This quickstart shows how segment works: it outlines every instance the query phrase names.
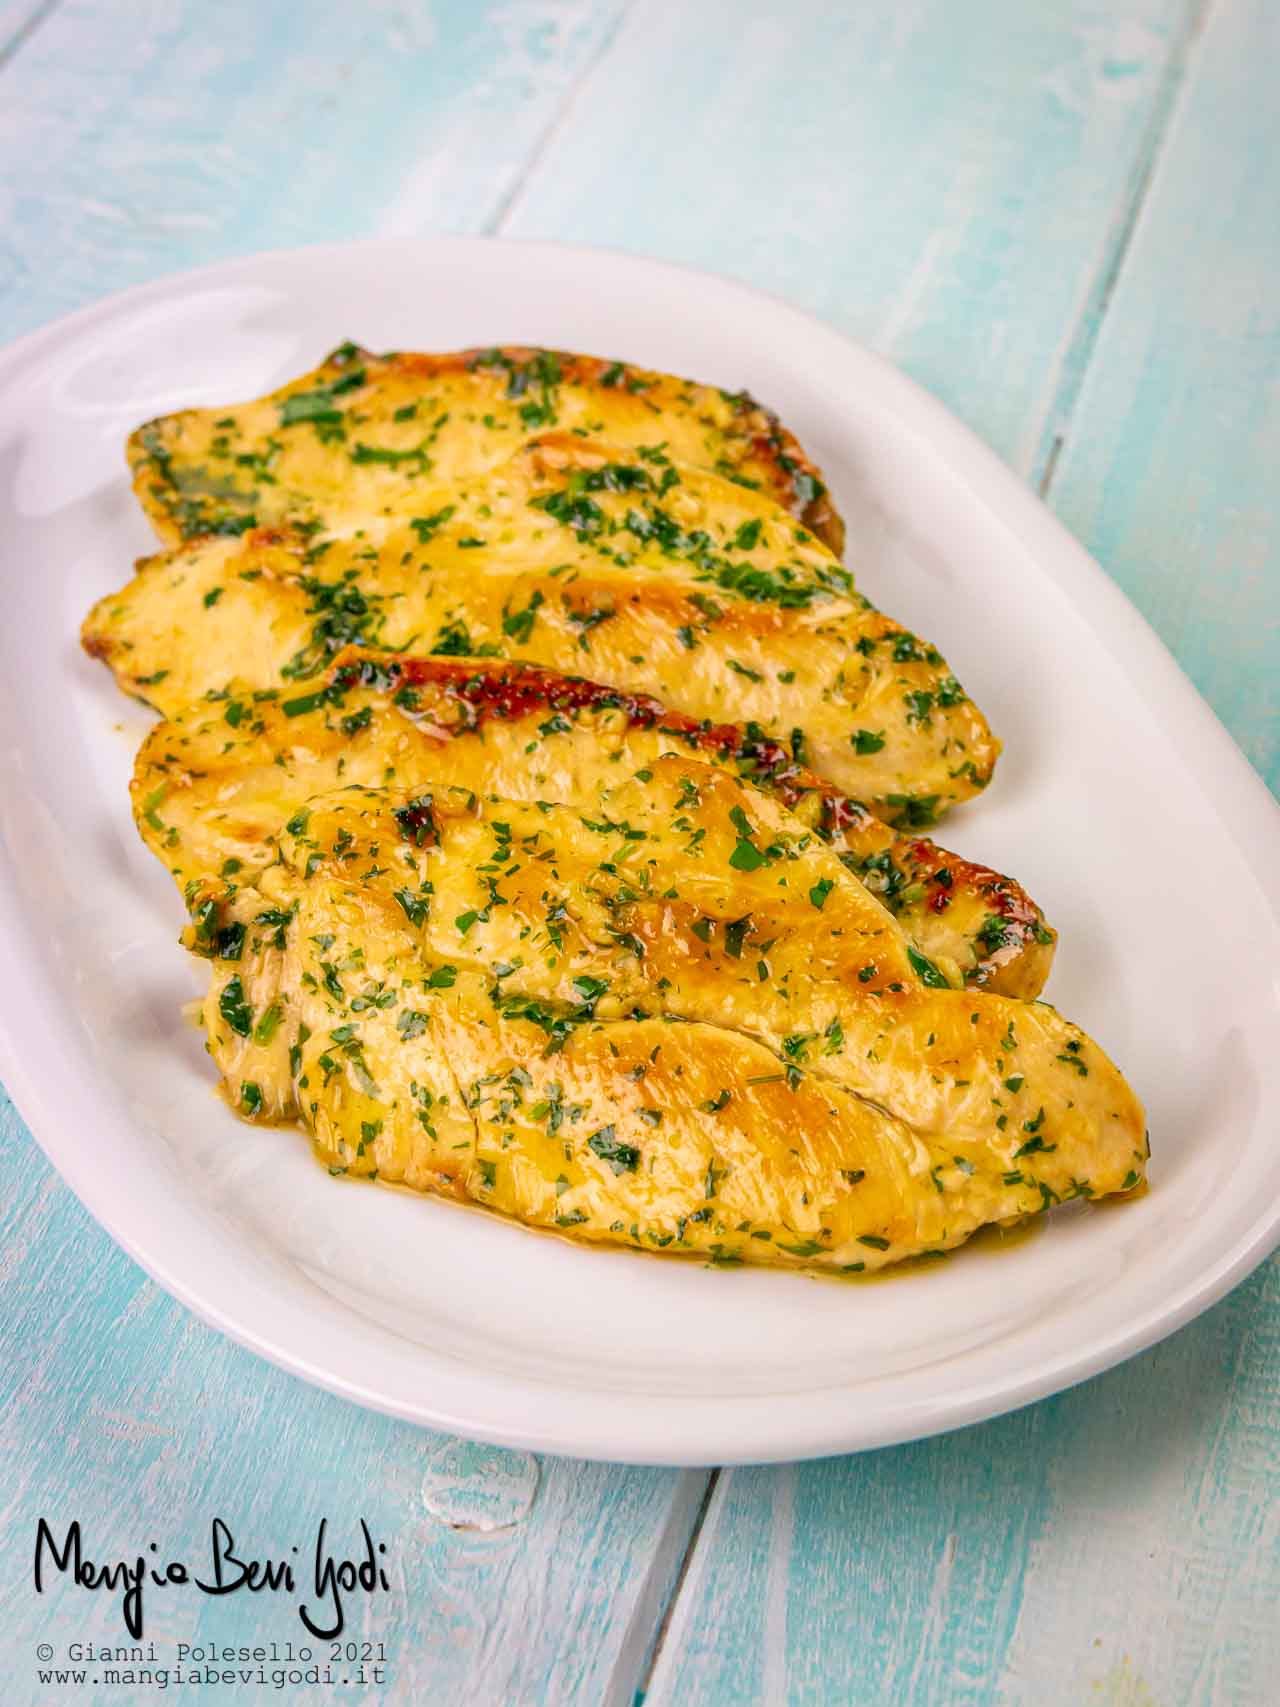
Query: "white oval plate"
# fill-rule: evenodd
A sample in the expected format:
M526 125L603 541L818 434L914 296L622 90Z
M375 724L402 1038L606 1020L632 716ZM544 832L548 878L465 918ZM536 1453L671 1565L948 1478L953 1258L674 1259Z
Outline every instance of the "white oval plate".
M1280 1237L1279 1103L1280 819L1266 791L1133 608L1013 475L942 408L883 362L790 308L725 281L619 255L553 246L450 240L375 242L263 255L131 291L41 331L0 355L0 538L7 617L0 630L2 704L0 1073L47 1153L87 1206L151 1275L209 1322L284 1367L361 1403L448 1430L551 1452L664 1464L787 1459L879 1446L989 1417L1106 1368L1183 1324L1244 1277ZM133 832L125 791L133 751L147 720L77 648L79 618L153 544L125 480L122 440L135 423L178 406L237 401L303 370L348 336L374 347L440 349L510 340L586 350L749 389L778 409L828 473L849 526L849 559L871 597L941 646L1007 745L988 796L946 824L942 840L1022 879L1063 933L1049 996L1118 1058L1149 1107L1153 1191L1130 1206L1062 1212L1039 1237L1004 1251L974 1250L881 1285L847 1285L580 1248L441 1203L328 1179L299 1135L242 1126L215 1100L200 1037L179 1018L201 975L177 947L181 902Z

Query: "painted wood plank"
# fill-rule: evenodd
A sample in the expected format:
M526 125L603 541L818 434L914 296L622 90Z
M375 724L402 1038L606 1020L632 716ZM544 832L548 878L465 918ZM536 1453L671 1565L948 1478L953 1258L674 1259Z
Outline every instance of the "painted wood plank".
M1280 1359L1280 1264L1274 1261L1208 1315L1150 1353L1082 1388L988 1425L907 1447L812 1466L723 1472L646 1696L647 1707L703 1702L805 1707L849 1702L869 1707L1025 1707L1095 1701L1119 1707L1261 1706L1272 1699L1280 1642L1274 1611L1280 1578L1275 1496L1280 1487Z
M1266 0L1235 0L1212 9L1184 98L1175 116L1086 378L1051 489L1051 502L1148 616L1272 788L1280 793L1280 301L1274 284L1280 268L1280 223L1273 165L1280 151L1280 110L1270 72L1280 56L1280 12Z
M366 234L374 227L400 232L475 232L499 213L537 143L616 26L626 0L407 0L399 5L293 4L288 0L226 6L213 13L197 0L139 6L132 0L64 0L0 71L0 340L107 292L187 266L259 249Z
M76 1699L94 1707L153 1695L105 1687L60 1693L38 1682L36 1643L126 1642L117 1597L78 1590L58 1581L41 1599L32 1591L31 1566L37 1521L44 1515L61 1535L73 1517L82 1519L86 1553L98 1560L135 1555L156 1540L162 1557L209 1563L209 1524L221 1515L241 1544L281 1557L296 1543L308 1560L321 1516L346 1540L363 1516L388 1549L391 1592L366 1612L353 1598L350 1636L387 1644L387 1685L342 1693L353 1701L440 1701L463 1707L572 1702L627 1707L697 1509L704 1474L617 1469L472 1447L360 1410L281 1374L202 1326L154 1287L95 1224L34 1152L7 1101L0 1110L0 1323L7 1352L0 1370L0 1552L0 1608L6 1705ZM172 1665L176 1642L246 1645L307 1639L289 1596L239 1594L220 1601L190 1592L154 1589L145 1597L146 1627ZM217 1692L227 1703L304 1698L302 1693L272 1696L256 1685Z
M766 0L638 0L510 211L502 229L518 236L550 236L635 249L737 276L787 297L883 352L944 399L1022 472L1032 471L1095 284L1120 242L1145 171L1192 16L1190 0L1134 0L1118 13L1091 0L1051 0L1029 7L991 0L956 7L945 0L840 7L800 0L781 8Z

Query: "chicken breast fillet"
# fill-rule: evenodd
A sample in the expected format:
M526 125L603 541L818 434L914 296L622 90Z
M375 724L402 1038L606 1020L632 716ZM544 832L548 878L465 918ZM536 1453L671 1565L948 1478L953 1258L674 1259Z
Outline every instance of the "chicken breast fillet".
M299 523L341 527L354 517L416 514L422 489L470 478L504 462L522 442L551 428L602 439L632 450L661 444L680 462L716 471L770 495L839 555L844 531L819 471L777 417L750 397L615 361L523 346L496 347L443 354L375 355L348 342L317 368L258 400L229 407L187 410L149 422L132 435L127 448L137 494L163 541L172 544L208 533L241 533L254 526Z
M1098 1045L1046 1005L924 985L897 922L783 804L718 768L666 755L604 793L592 808L355 787L317 798L293 816L251 884L215 874L191 886L189 945L215 964L204 1020L231 1102L250 1118L302 1121L331 1167L446 1192L579 1237L743 1260L868 1268L959 1243L983 1223L1009 1221L1069 1199L1133 1190L1143 1178L1147 1150L1141 1106Z
M309 797L352 784L591 805L622 776L641 772L666 752L685 752L744 776L785 805L840 855L846 867L891 910L912 942L912 965L927 982L985 988L1028 999L1039 994L1052 963L1055 935L1030 897L1013 881L916 836L903 836L798 763L792 752L741 726L704 724L671 712L657 701L519 663L392 655L350 649L334 660L321 687L299 701L232 689L224 699L197 701L174 719L157 725L140 748L132 785L134 812L141 833L183 887L196 877L230 867L248 879L270 855L271 838Z
M666 461L618 462L608 448L545 440L523 450L502 470L453 489L430 514L318 540L268 528L240 538L199 542L142 562L131 585L97 603L82 629L86 649L107 661L123 687L169 714L237 679L263 691L310 679L347 642L440 654L512 656L566 672L582 669L609 686L648 693L696 719L752 724L886 820L917 829L986 785L1000 747L938 652L867 605L843 566L771 501L720 477Z

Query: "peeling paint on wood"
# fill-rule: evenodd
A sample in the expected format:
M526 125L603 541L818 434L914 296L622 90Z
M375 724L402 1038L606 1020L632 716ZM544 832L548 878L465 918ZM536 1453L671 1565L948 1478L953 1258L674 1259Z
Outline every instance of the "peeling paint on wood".
M623 0L453 0L444 4L294 5L288 0L236 0L215 15L196 0L64 0L0 72L0 338L7 338L104 293L182 267L253 250L368 234L381 224L397 232L479 232L501 206L583 70L615 27Z

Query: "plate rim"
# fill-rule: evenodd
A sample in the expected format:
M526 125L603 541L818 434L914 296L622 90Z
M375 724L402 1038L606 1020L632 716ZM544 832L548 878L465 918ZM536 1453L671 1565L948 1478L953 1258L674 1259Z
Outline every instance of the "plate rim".
M1280 805L1146 619L1046 505L996 453L937 399L878 353L776 294L720 274L618 249L537 239L451 237L374 237L268 249L186 269L115 292L31 331L0 349L0 388L61 341L130 309L252 276L262 265L316 263L337 255L459 253L511 248L677 276L788 320L862 363L900 423L919 435L989 516L1016 539L1085 618L1098 644L1125 653L1128 670L1147 682L1194 764L1195 780L1279 920L1280 910ZM350 1401L409 1422L505 1446L604 1461L675 1466L780 1462L887 1446L964 1427L1020 1408L1110 1369L1177 1331L1230 1292L1280 1244L1280 1201L1261 1205L1254 1220L1216 1260L1159 1306L1128 1320L1120 1331L1099 1331L1074 1350L1038 1360L1034 1368L902 1412L895 1427L836 1413L819 1426L796 1427L781 1396L713 1401L726 1415L725 1432L740 1436L740 1447L686 1439L679 1424L625 1429L619 1443L616 1415L567 1432L459 1415L426 1402L411 1405L282 1345L156 1256L117 1208L103 1206L90 1162L78 1152L56 1105L25 1065L35 1026L9 1004L0 1013L0 1080L48 1160L93 1218L146 1274L205 1323L279 1368ZM611 1394L605 1412L638 1412L659 1403L673 1412L706 1403ZM0 939L21 942L12 886L0 871ZM504 1381L519 1389L528 1379L506 1375Z

